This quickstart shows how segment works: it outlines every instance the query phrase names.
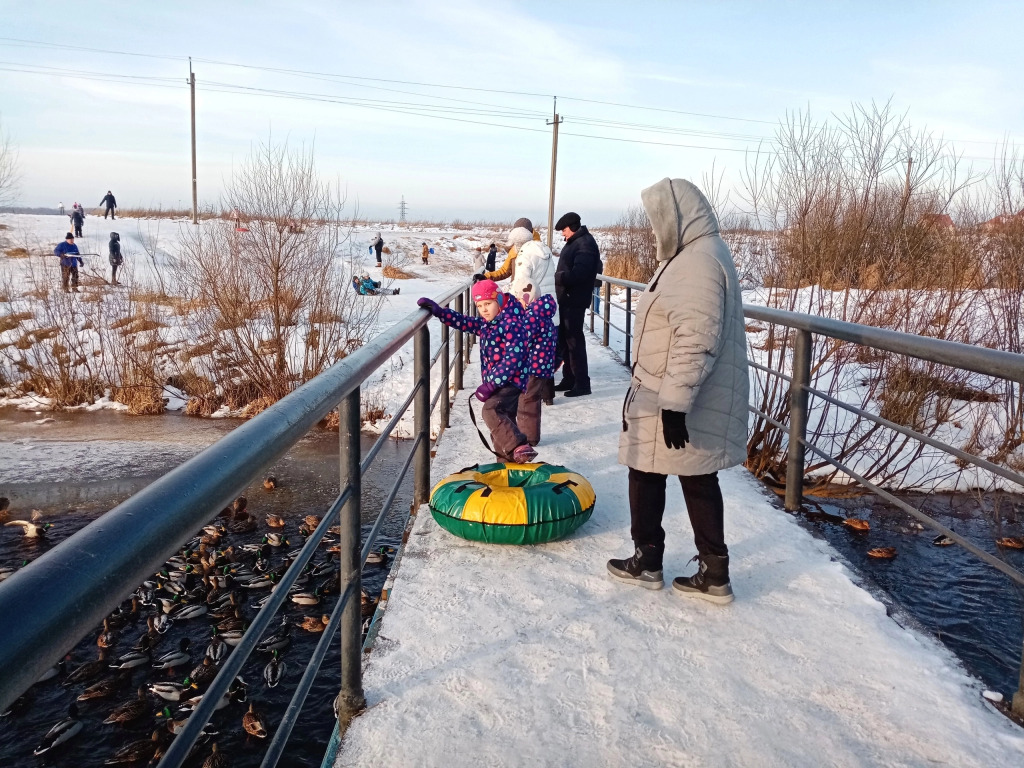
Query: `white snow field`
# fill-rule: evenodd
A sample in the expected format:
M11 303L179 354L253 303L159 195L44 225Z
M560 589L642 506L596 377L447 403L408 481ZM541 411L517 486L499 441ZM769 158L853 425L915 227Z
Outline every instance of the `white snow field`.
M463 541L440 528L422 506L399 564L378 637L364 667L367 710L354 720L337 755L336 766L895 766L1024 766L1024 733L983 701L980 686L937 641L900 627L833 556L827 544L814 538L768 501L756 481L740 467L721 473L736 602L725 607L614 582L606 574L606 559L630 554L626 469L616 463L619 410L629 375L608 350L592 344L589 351L594 395L545 407L540 459L564 464L586 475L598 493L593 519L566 540L526 548ZM474 363L454 405L451 428L441 437L431 473L435 483L448 473L488 459L469 421L466 402L479 370ZM666 579L693 570L686 562L695 552L678 485L668 484Z

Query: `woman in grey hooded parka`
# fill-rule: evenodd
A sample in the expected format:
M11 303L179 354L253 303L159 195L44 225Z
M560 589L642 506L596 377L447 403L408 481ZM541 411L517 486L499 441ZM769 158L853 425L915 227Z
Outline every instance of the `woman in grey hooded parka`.
M609 560L608 571L618 579L656 589L663 586L662 567L665 537L663 526L666 475L679 475L698 551L699 569L693 576L676 578L672 587L684 594L726 604L733 599L728 570L728 550L724 541L722 497L716 471L742 463L746 456L748 377L742 297L730 251L720 236L718 222L706 197L689 181L665 178L641 193L642 201L655 233L659 266L638 304L633 345L633 378L623 406L619 461L629 467L629 489L634 555L624 560Z

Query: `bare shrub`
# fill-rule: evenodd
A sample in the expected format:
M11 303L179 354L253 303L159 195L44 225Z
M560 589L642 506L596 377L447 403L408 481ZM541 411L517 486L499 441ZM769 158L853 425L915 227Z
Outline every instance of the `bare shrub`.
M645 283L650 280L657 268L656 242L653 230L645 212L641 205L632 205L608 230L609 238L604 257L604 273L610 276Z
M224 402L234 410L258 400L257 408L276 401L351 351L353 339L357 347L371 327L381 304L379 299L357 296L350 290L351 270L338 255L349 234L340 223L345 200L317 176L312 151L292 151L285 145L260 144L233 177L224 199L224 209L238 211L248 231L240 232L228 222L210 220L200 227L184 226L180 233L180 254L175 271L180 289L177 293L196 308L186 316L190 338L200 341L183 352L197 372L222 385Z
M13 203L18 179L18 153L8 134L0 122L0 206L6 206Z

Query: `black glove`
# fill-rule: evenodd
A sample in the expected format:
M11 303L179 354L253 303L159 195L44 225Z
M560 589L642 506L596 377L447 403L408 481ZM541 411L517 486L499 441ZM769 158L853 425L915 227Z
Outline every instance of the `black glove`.
M482 280L486 279L485 275L479 272L473 274L472 279L474 284Z
M661 414L663 433L666 446L670 449L683 449L690 440L685 421L686 413L662 409Z

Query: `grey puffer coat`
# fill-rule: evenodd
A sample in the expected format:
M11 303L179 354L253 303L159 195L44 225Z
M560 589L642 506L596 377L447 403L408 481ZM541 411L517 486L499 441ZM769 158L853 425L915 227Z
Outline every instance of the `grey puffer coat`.
M623 431L620 436L619 462L641 471L688 476L706 474L742 463L746 458L748 375L742 296L730 251L720 236L717 219L705 196L689 181L665 178L641 193L643 205L655 231L659 267L638 303L633 344L633 378L623 406ZM685 411L690 441L682 450L668 448L664 442L660 410Z

